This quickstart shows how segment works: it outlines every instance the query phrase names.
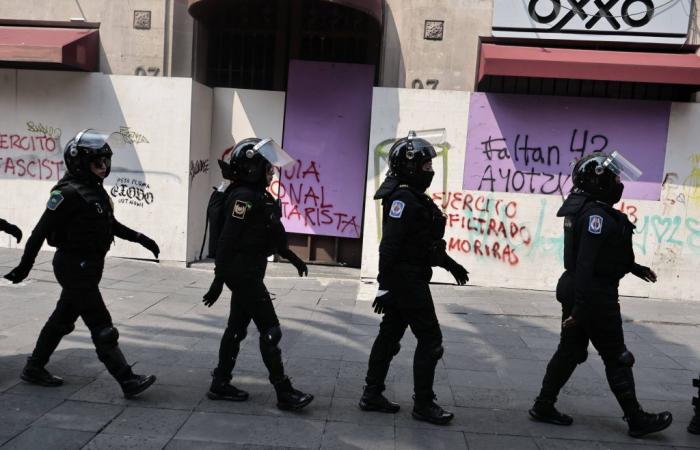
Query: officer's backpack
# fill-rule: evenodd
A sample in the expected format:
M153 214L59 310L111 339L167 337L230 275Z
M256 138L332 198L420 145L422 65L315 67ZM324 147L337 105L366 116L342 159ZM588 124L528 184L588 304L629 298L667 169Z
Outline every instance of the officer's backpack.
M225 205L228 194L226 191L220 191L216 188L212 188L214 189L210 197L207 208L205 228L200 254L201 260L206 240L208 227L209 233L208 258L216 258L216 249L219 238L224 226L226 217L225 214Z

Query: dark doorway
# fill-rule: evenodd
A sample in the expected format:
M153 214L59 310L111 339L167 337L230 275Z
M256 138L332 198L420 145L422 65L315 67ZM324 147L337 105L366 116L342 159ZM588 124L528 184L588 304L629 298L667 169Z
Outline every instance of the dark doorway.
M364 12L325 0L209 0L194 3L197 11L189 10L196 18L193 70L195 80L211 87L221 87L283 91L287 88L289 61L293 59L302 60L375 65L374 84L378 82L382 26L375 18ZM362 240L318 235L289 234L290 247L307 261L360 267ZM364 190L364 184L353 188Z
M198 15L195 49L195 79L209 86L269 90L285 90L287 82L288 63L290 59L369 64L378 65L381 35L380 26L374 18L360 11L334 3L318 0L237 0L233 1L209 1Z

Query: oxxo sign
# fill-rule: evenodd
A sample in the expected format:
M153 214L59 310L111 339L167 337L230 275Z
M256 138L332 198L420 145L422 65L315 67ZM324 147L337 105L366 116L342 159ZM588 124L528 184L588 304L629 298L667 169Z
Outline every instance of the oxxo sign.
M638 42L676 44L683 44L687 38L691 0L494 0L493 35L499 37L571 40Z

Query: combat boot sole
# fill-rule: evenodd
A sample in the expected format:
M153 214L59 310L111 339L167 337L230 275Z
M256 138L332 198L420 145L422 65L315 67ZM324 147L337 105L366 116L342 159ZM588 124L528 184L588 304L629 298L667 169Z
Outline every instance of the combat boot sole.
M666 420L657 424L653 427L641 430L629 430L628 432L629 436L637 438L652 433L661 431L667 428L671 425L673 419L670 414Z
M26 382L32 384L45 387L58 387L63 385L64 381L59 377L53 376L50 378L35 377L28 375L23 372L20 376L21 379Z
M688 432L693 434L700 435L700 419L693 419L694 420L688 425L687 430Z
M418 413L414 410L412 413L412 417L417 420L426 422L437 425L447 425L454 417L454 415L446 416L438 418L433 416L428 416Z
M530 409L529 412L530 416L536 420L541 422L546 423L563 426L568 426L572 425L573 421L572 417L565 415L561 415L564 417L555 417L541 414L534 409Z
M156 375L151 375L146 378L143 383L139 384L135 389L123 390L123 394L126 399L131 399L143 392L155 383L156 379Z
M220 394L213 392L211 390L207 392L207 397L212 400L224 400L228 401L241 402L249 400L249 395L247 392L243 392L236 395L232 395Z
M296 403L286 403L278 402L277 405L278 409L286 411L294 411L302 409L308 405L312 402L314 398L312 395L309 395L301 401Z
M370 412L374 412L389 413L393 414L398 413L400 409L400 405L380 405L366 402L361 399L359 403L359 406L361 410Z

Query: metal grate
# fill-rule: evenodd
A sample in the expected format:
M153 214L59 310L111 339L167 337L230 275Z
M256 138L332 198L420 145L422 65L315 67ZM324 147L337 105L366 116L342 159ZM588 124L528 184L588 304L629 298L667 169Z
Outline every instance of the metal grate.
M210 86L273 90L285 90L289 59L298 59L334 62L377 64L379 59L380 29L371 17L359 11L336 4L317 0L235 0L222 5L204 22L200 24L207 36L205 83Z
M692 100L692 95L698 89L690 86L664 84L623 82L615 81L541 78L494 76L487 76L479 83L478 90L484 92L541 95L549 95L604 98L687 102Z

